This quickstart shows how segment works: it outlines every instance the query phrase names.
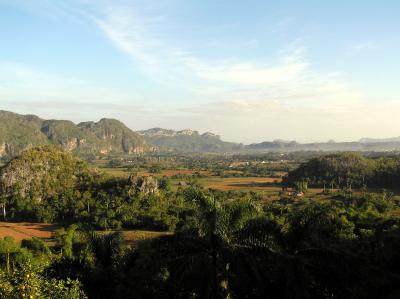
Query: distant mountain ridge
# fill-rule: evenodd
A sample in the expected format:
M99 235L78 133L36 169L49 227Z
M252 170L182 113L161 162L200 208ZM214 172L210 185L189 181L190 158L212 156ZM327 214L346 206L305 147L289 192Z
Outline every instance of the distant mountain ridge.
M69 151L75 151L81 153L85 153L104 154L113 153L136 154L145 152L149 147L142 136L131 130L118 120L104 118L97 122L85 122L77 125L70 121L66 120L45 120L33 115L22 115L6 111L0 111L0 157L7 155L13 156L30 147L40 145L53 144L58 145Z
M190 136L194 134L199 134L197 133L199 132L188 129L177 131L169 129L157 128L153 128L146 130L138 131L139 134L149 137L160 136L168 136L170 137L175 136L179 136L183 135L186 136Z
M156 128L145 130L137 132L143 135L147 143L156 146L161 150L167 150L185 152L240 152L247 153L274 152L311 151L387 151L400 150L400 138L378 139L370 139L364 138L359 141L349 142L336 142L330 139L328 142L300 143L294 140L290 140L276 139L272 141L267 141L247 145L231 142L222 141L219 135L208 132L201 134L197 131L187 129L178 131L168 129Z
M276 141L271 142L265 142L250 144L245 147L247 151L256 152L270 152L274 151L281 152L306 151L329 151L333 152L342 151L395 151L400 150L400 141L375 141L363 142L359 141L353 142L336 142L332 141L316 143L306 143L302 144L295 141L288 142Z
M379 139L365 138L352 142L337 142L333 141L314 143L301 143L279 139L246 145L240 143L228 142L221 140L220 136L210 132L200 133L191 129L179 130L156 128L134 132L118 120L104 118L97 122L90 121L77 124L67 120L45 120L33 115L22 115L11 112L0 110L0 158L6 156L13 156L28 148L39 145L56 144L69 151L86 154L140 154L148 151L181 152L240 153L282 152L303 151L389 151L400 150L400 137Z
M159 128L153 128L146 130L138 131L139 134L143 135L147 143L155 146L159 148L159 150L166 151L189 152L237 152L244 149L244 145L236 143L222 141L219 135L209 132L201 134L199 132L188 129L178 131Z
M385 143L400 142L400 135L399 137L385 138L363 138L358 142L366 144L367 143Z

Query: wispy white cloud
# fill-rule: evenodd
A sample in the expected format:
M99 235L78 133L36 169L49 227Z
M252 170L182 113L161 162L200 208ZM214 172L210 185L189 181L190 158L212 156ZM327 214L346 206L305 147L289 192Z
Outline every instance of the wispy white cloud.
M125 9L117 7L111 7L106 9L104 18L94 18L95 22L110 40L114 43L117 48L148 65L154 65L160 63L153 50L163 46L160 42L148 36L148 29L152 26L150 21L145 19L138 14L135 14L132 9Z
M199 96L205 96L208 92L209 100L222 100L220 99L235 100L240 95L244 100L267 100L278 97L296 98L307 93L312 98L320 97L318 102L312 101L313 104L324 105L334 97L343 103L359 101L359 95L339 73L324 73L315 71L310 63L306 58L306 49L301 39L295 40L278 53L275 62L246 61L235 59L220 61L214 61L204 58L199 54L195 54L188 50L174 47L174 40L163 40L164 36L156 31L163 26L164 19L160 17L151 17L147 19L137 15L132 9L110 8L105 10L103 17L95 19L99 27L116 47L125 53L129 54L134 60L140 62L143 68L153 77L179 86L194 91L199 91ZM213 95L210 90L216 91ZM257 99L253 98L257 95Z
M362 52L368 52L377 50L379 48L377 44L371 41L363 41L365 42L360 42L350 45L347 49L348 53L352 54L356 54Z

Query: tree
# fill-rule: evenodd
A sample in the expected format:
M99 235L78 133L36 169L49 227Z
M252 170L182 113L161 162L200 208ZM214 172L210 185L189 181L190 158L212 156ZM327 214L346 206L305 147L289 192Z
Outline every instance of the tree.
M14 299L27 298L59 299L87 299L85 294L79 281L70 279L62 280L52 278L48 278L43 275L40 270L36 270L31 265L27 265L20 269L16 270L11 273L6 273L0 269L0 298Z
M149 169L149 172L154 174L157 173L161 173L161 169L160 165L154 164L156 165L152 165Z
M294 188L297 193L305 193L308 189L308 182L305 180L301 181L298 181L294 182Z
M167 177L164 177L158 180L158 184L160 189L166 191L170 191L171 189L171 183Z
M15 241L12 237L8 236L7 236L0 240L0 254L2 254L5 258L6 268L7 272L10 272L10 265L11 255L19 251L19 247L15 242Z
M135 290L135 298L186 298L190 297L203 298L233 298L233 290L239 292L240 288L250 281L257 281L259 295L264 294L261 290L262 280L256 278L262 276L262 272L253 258L254 253L247 249L242 242L242 237L238 234L245 227L247 222L261 212L257 206L250 202L231 203L226 206L218 201L216 197L209 193L205 193L196 187L190 187L185 192L185 200L193 207L191 220L175 234L159 238L153 241L141 244L137 250L130 256L126 257L122 272L127 274L121 277L120 297L126 296ZM236 275L239 271L244 279L243 284ZM234 275L230 270L234 267Z
M0 207L2 211L3 216L3 220L6 221L7 219L7 213L6 209L8 200L7 196L3 195L0 195Z
M75 238L77 233L78 227L78 226L74 224L70 226L69 226L65 232L66 233L60 233L56 236L58 240L61 251L63 257L71 259L74 257L73 247L74 239Z

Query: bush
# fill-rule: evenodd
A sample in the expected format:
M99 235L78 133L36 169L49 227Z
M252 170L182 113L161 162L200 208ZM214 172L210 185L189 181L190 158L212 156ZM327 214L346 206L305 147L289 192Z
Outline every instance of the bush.
M39 253L50 254L51 252L49 248L44 241L38 238L34 237L30 239L26 239L22 240L21 245L21 247L26 248L34 252L35 253Z

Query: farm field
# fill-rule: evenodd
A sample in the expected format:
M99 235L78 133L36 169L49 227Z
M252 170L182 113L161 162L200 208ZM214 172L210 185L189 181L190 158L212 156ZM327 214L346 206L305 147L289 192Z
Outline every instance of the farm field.
M211 188L220 190L225 191L233 190L240 191L238 190L249 191L264 191L277 192L281 190L281 188L278 184L280 183L280 179L268 177L233 177L229 178L209 177L204 178L199 178L198 182L206 188Z
M16 223L0 222L0 238L5 238L3 237L9 236L13 237L16 242L19 243L24 239L29 239L35 237L42 239L50 244L53 240L53 234L58 230L62 229L61 225L54 224L34 223L29 223L25 222L21 223ZM122 232L125 240L128 244L133 245L137 242L142 240L155 238L160 236L172 234L168 232L163 232L140 230L124 230ZM113 231L99 231L99 233L104 234L110 233Z
M3 238L6 236L10 236L14 238L18 243L24 239L28 239L34 237L40 238L44 240L50 240L53 234L56 230L61 228L61 226L53 224L35 223L25 223L27 222L20 223L16 223L0 222L0 237Z
M215 189L223 191L254 191L263 193L266 195L274 195L278 196L282 188L280 185L281 179L274 178L270 177L237 177L229 178L209 177L196 179L203 187L208 188ZM309 188L307 191L307 195L315 195L320 194L324 191L323 188ZM173 186L177 188L179 184L180 180L173 180ZM334 192L339 190L337 188L331 191Z

